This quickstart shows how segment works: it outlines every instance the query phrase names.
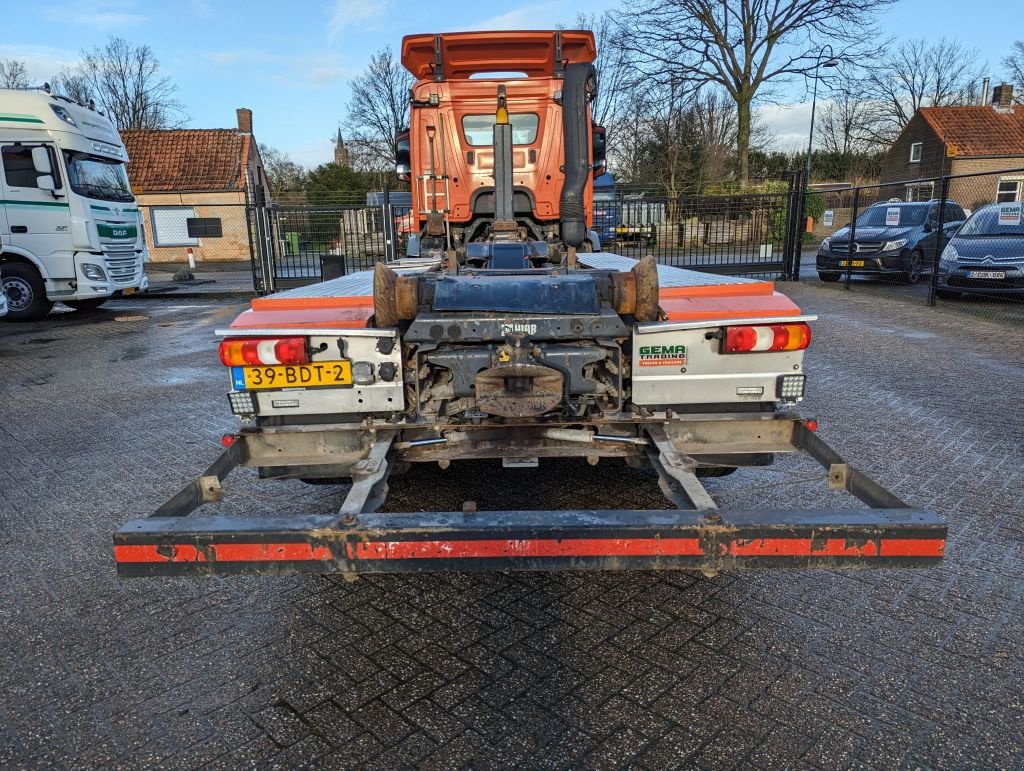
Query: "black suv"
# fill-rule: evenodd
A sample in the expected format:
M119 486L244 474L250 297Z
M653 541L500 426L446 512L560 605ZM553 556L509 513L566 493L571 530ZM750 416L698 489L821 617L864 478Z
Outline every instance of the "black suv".
M857 218L854 244L849 244L849 227L842 228L824 240L819 248L816 259L817 272L822 281L835 282L847 271L847 261L852 274L896 275L908 283L916 283L925 272L929 272L935 248L940 251L966 218L964 210L952 200L946 202L942 234L938 233L940 201L936 200L910 203L895 200L869 206Z

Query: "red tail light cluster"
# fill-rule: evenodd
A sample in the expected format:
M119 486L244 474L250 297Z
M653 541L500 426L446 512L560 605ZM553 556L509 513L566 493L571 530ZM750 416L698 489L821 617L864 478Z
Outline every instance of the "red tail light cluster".
M299 337L284 338L229 338L222 341L219 347L220 359L225 366L295 365L309 363L309 358L305 338Z
M734 326L726 327L722 347L722 353L771 352L805 350L809 345L812 337L810 327L804 322L768 325Z

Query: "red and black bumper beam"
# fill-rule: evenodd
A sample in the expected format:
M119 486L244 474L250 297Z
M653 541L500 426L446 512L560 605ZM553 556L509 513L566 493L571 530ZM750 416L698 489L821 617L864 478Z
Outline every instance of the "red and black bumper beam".
M322 573L587 569L698 569L711 572L738 568L785 567L816 568L867 567L920 567L936 564L944 556L946 525L932 512L912 508L848 465L800 421L794 429L794 443L828 468L830 488L847 490L872 507L860 509L719 511L684 459L673 452L660 431L650 428L650 456L667 497L681 508L674 510L530 511L373 514L385 497L391 439L382 440L355 472L351 490L339 514L278 517L188 516L199 505L219 498L219 482L239 462L241 441L226 451L206 473L150 517L129 522L114 535L114 554L120 576Z

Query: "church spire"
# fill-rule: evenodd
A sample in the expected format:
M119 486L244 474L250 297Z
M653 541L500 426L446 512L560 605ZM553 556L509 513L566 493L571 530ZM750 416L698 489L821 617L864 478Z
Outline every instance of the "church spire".
M335 163L342 166L350 166L350 161L349 152L345 146L344 139L339 125L335 139L334 160Z

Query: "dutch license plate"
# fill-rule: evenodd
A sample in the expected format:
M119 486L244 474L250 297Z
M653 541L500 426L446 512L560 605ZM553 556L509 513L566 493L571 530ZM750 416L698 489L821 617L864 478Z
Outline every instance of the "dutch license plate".
M852 267L864 267L866 261L862 260L852 260ZM851 261L843 260L838 264L842 267L847 267L850 262Z
M351 361L339 361L302 365L251 366L231 368L233 385L236 390L250 390L307 387L332 387L352 385Z
M1005 271L968 271L967 276L968 278L977 279L1005 279L1006 275Z

